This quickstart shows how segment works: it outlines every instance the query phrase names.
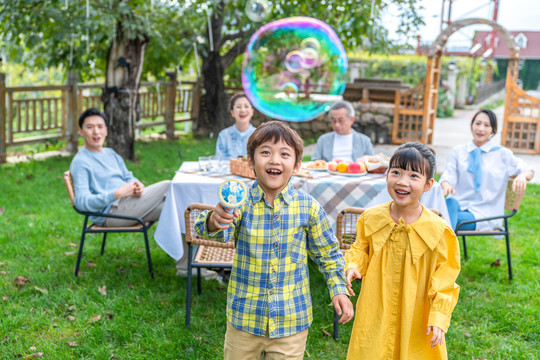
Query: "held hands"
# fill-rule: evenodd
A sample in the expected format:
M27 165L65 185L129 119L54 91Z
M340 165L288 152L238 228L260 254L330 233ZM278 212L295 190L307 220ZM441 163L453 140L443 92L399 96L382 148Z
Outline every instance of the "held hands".
M338 322L344 324L348 322L353 318L354 314L353 306L351 302L348 297L344 294L339 294L332 297L332 302L337 313L341 317Z
M444 181L440 184L443 191L443 196L445 196L449 194L455 194L455 189L446 181Z
M137 181L138 182L133 181L135 182L129 182L124 184L114 192L116 199L118 199L131 196L141 197L143 193L144 189L144 185L141 183Z
M207 228L208 232L213 232L218 230L223 230L227 229L232 222L233 222L234 218L238 217L238 211L236 208L232 214L228 212L224 206L220 203L218 203L213 211L207 221Z
M360 279L363 277L362 276L358 270L354 269L348 269L346 273L346 286L350 296L355 296L355 294L352 288L352 281L355 279Z
M433 334L432 338L430 340L431 346L432 348L438 345L443 345L445 340L445 334L443 330L435 326L428 326L426 335L429 335L430 332L434 333Z

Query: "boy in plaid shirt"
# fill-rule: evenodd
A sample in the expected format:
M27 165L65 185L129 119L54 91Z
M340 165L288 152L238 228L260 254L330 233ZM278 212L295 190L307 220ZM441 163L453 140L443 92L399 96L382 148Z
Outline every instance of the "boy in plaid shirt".
M343 270L345 265L338 243L323 208L308 194L295 190L290 180L293 172L299 170L303 149L303 142L296 132L282 122L270 121L258 127L248 141L248 162L258 178L249 192L247 201L231 215L219 202L214 211L202 213L195 224L196 230L201 236L223 241L223 231L231 226L237 247L228 287L227 306L227 331L225 336L224 359L265 359L303 359L309 327L312 321L312 307L310 295L307 254L317 263L327 282L332 302L340 317L340 323L345 323L352 319L354 312L352 304L349 299Z

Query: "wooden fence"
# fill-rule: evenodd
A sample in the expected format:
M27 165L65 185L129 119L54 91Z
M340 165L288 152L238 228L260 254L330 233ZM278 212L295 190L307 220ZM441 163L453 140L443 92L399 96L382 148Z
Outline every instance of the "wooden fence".
M67 140L69 150L76 151L78 134L78 116L85 108L96 107L103 110L101 95L103 84L78 84L76 74L70 73L66 85L5 87L5 74L0 73L0 164L6 161L8 147L56 139L63 139ZM179 82L173 76L170 81L150 82L141 82L139 90L139 101L141 113L140 121L135 125L138 130L154 126L165 125L167 137L173 137L175 123L196 120L198 116L200 103L200 85L194 82Z

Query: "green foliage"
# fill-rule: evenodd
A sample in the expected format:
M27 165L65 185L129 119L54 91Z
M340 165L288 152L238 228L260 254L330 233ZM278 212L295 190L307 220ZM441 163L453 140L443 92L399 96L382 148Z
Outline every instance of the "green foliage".
M82 81L103 76L105 67L106 55L116 34L118 23L124 24L130 38L147 36L152 39L151 52L146 69L158 75L164 75L164 68L176 63L180 51L176 45L178 29L174 26L181 15L181 7L175 2L136 0L93 0L89 2L89 12L87 17L86 2L74 1L63 2L14 0L0 2L0 34L2 38L1 45L6 47L8 58L21 63L30 68L38 68L61 67L78 71Z
M370 78L400 79L406 84L413 86L417 85L425 78L427 67L427 60L426 56L414 55L386 55L363 52L364 53L349 53L349 63L359 63L361 68L360 71L361 77ZM459 73L470 73L472 59L469 58L457 57L449 57L443 56L441 60L441 75L444 80L448 75L448 66L451 61L455 63L458 69Z
M208 37L208 15L212 16L212 24L223 24L220 30L224 38L216 46L221 56L225 56L237 44L244 44L261 24L253 22L245 15L245 1L193 0L185 2L133 0L90 0L89 17L86 17L86 2L68 1L67 9L64 1L48 2L31 2L24 0L11 0L0 2L0 45L6 48L8 59L32 68L45 68L59 66L61 70L70 68L78 71L82 81L103 76L107 52L116 32L116 24L122 22L131 32L132 37L148 35L150 39L146 52L143 79L150 77L164 78L165 73L182 64L187 70L195 55L194 48L195 43L200 57L208 56L210 49ZM293 2L281 0L272 2L272 10L265 22L292 16L308 16L322 19L334 29L347 50L368 44L371 50L387 52L395 46L395 42L389 41L380 16L392 2L397 5L402 21L399 30L403 34L409 34L424 22L416 12L416 0L393 0L389 2L375 1L375 15L370 19L371 3L365 2L334 0ZM233 50L232 61L244 52L242 45L239 51Z
M452 117L453 115L453 109L452 98L445 86L440 86L438 92L437 117L443 118Z
M523 61L523 65L519 71L519 77L523 82L523 90L535 90L539 88L540 84L540 60L528 59ZM505 79L507 71L508 63L508 59L497 59L497 64L500 69L499 73L494 75L494 80Z
M63 183L62 172L68 169L71 158L52 158L42 161L0 166L1 189L0 194L0 295L0 359L11 359L44 351L43 359L221 359L225 328L226 284L202 280L202 295L193 294L191 328L184 328L186 279L177 277L174 261L165 254L154 241L150 241L156 279L151 279L147 271L144 247L140 234L109 234L105 255L99 256L101 240L100 236L88 236L82 261L82 274L78 279L73 276L77 248L69 244L79 242L82 217L71 208ZM540 185L529 185L520 210L510 221L513 262L515 280L508 282L504 240L488 237L468 238L469 261L462 260L462 270L457 282L461 287L460 296L446 340L450 359L537 359L540 342L536 334L540 333L540 256L538 251L540 224L533 221L540 210ZM173 177L182 160L196 160L198 156L212 154L215 149L215 139L186 136L177 141L138 142L136 148L137 161L126 164L137 177L147 184ZM325 360L345 359L352 323L340 326L340 338L336 342L324 332L331 333L333 314L324 279L314 264L310 263L310 279L313 302L314 321L310 329L307 346L310 359ZM19 289L13 282L18 275L28 277L31 281ZM105 284L108 295L103 295L97 290ZM497 259L501 259L502 266L490 266ZM102 316L98 322L88 322L97 315ZM355 292L359 293L360 285L354 284Z

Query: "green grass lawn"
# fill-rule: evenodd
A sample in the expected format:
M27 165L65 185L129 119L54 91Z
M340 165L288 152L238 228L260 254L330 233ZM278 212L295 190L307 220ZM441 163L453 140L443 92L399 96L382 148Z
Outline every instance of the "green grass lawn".
M141 234L110 234L104 256L99 256L101 237L89 235L86 242L80 278L74 278L73 271L83 218L72 210L63 184L62 173L69 168L71 158L51 158L43 161L0 166L0 298L0 359L10 359L41 353L48 359L221 359L225 327L226 285L213 281L203 281L203 294L193 297L192 324L189 329L184 328L186 279L177 276L173 260L151 240L151 248L155 274L153 281L148 274L143 242ZM464 263L458 282L461 286L460 297L447 338L449 357L453 359L539 359L540 309L540 256L538 252L540 227L538 220L540 185L529 185L519 213L511 220L514 281L508 282L504 240L489 238L471 238L468 242L470 259ZM188 136L178 141L138 142L136 149L138 161L126 165L145 184L172 178L182 161L214 153L215 140ZM340 325L340 337L337 342L331 338L333 314L323 277L311 262L311 282L315 319L308 338L306 359L345 359L352 324ZM20 288L13 282L18 275L31 279ZM490 266L497 259L501 259L501 266ZM98 290L106 285L106 296Z

